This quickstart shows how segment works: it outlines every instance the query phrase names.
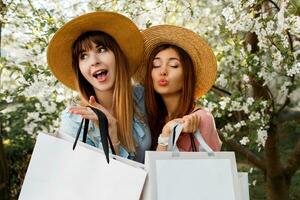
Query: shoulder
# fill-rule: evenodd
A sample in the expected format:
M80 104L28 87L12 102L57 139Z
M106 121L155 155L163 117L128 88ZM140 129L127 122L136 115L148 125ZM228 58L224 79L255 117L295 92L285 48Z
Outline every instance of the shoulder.
M201 109L196 110L194 113L201 117L201 121L204 122L214 122L214 118L212 114L208 111L203 108L199 108Z

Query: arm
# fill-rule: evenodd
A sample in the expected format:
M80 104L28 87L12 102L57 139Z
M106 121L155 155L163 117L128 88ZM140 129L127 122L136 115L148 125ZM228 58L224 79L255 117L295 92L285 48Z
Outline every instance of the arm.
M216 129L214 118L211 113L202 109L195 112L201 119L201 121L198 125L198 127L206 143L215 151L220 151L222 142L221 141L219 137L218 133Z

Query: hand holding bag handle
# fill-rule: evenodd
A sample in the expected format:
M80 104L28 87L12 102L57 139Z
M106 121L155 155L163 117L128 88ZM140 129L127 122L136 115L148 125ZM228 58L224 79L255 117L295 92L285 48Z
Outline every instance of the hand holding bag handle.
M168 151L176 152L180 152L179 151L177 147L176 144L183 129L183 124L178 123L174 123L173 126L174 127L171 127L172 132L169 138L168 147ZM194 134L196 138L199 142L199 148L197 148L201 151L204 151L208 153L210 156L214 155L214 153L212 149L208 146L201 134L198 128L197 130Z
M88 107L92 109L92 111L96 114L98 118L101 141L104 152L107 162L108 164L109 162L109 146L110 146L112 153L112 154L116 155L116 153L113 147L113 145L110 137L108 133L108 121L106 115L100 110L90 106ZM84 123L83 142L86 143L86 141L88 129L89 120L87 119L82 119L81 123L76 135L75 141L73 145L73 151L75 148L80 135L82 126L84 121ZM109 145L108 144L109 141Z

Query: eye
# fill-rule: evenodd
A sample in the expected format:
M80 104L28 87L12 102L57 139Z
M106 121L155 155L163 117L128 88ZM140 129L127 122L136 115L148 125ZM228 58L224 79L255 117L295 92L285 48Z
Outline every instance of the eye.
M173 68L178 68L179 67L179 63L173 62L174 63L169 63L169 66Z
M109 48L102 46L101 46L97 48L97 52L99 53L103 53L109 50L107 49Z
M153 66L152 64L153 68L157 68L161 66L160 62L158 60L154 60L153 62Z
M82 60L86 59L88 57L87 53L82 53L79 55L79 59Z

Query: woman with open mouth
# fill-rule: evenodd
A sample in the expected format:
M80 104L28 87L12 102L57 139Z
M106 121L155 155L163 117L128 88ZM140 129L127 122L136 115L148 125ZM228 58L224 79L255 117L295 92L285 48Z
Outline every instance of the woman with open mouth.
M102 148L101 140L99 132L98 121L97 115L93 111L88 105L101 110L106 116L108 120L109 134L114 149L120 156L135 160L139 162L144 162L144 158L145 150L150 149L151 143L151 138L148 126L145 122L144 88L140 86L133 86L131 82L131 76L136 71L140 64L144 49L144 42L141 33L133 22L126 17L117 13L109 12L93 12L78 17L67 23L56 32L49 44L47 54L49 68L59 81L68 87L79 92L81 99L80 105L68 107L61 115L61 122L59 130L61 132L75 137L77 131L81 124L82 118L91 120L94 123L89 123L87 139L87 143L98 148Z

